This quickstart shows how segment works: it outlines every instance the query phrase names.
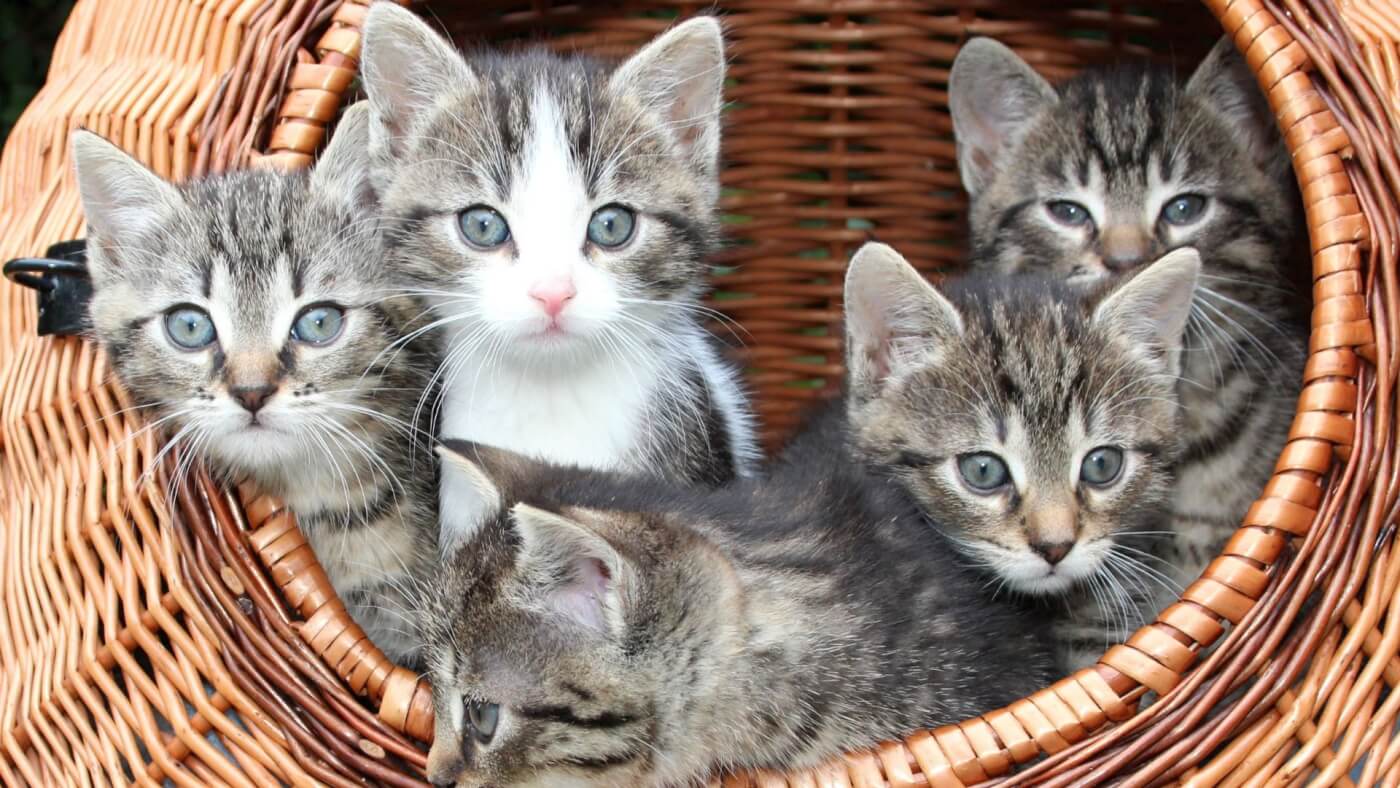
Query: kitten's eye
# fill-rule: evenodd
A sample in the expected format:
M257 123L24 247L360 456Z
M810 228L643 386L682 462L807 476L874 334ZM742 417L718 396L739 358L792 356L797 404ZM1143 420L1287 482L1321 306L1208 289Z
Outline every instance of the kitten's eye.
M1087 454L1081 464L1080 477L1084 482L1098 486L1110 484L1117 479L1121 472L1123 464L1123 452L1116 447L1106 446L1094 449Z
M191 306L179 306L166 313L164 322L167 335L171 342L182 349L191 350L201 349L213 343L216 337L215 327L209 315L201 309Z
M1203 196L1191 194L1184 194L1172 198L1163 208L1161 212L1162 219L1173 225L1186 225L1195 222L1203 215L1206 204L1206 200Z
M459 216L461 230L466 240L474 246L485 249L498 247L510 239L510 229L505 219L497 210L484 206L474 206L462 212Z
M1086 207L1073 201L1053 201L1046 204L1047 212L1059 223L1069 226L1082 226L1091 220L1090 213Z
M981 492L991 492L1004 486L1009 480L1009 471L1004 461L996 455L991 453L982 452L960 456L957 460L959 471L966 483L975 490Z
M344 313L341 308L331 305L314 305L303 310L294 322L291 332L292 339L314 345L324 345L330 343L340 335L344 320Z
M592 215L587 228L587 236L590 241L603 248L616 248L628 242L634 233L635 225L635 213L628 208L613 204L599 209Z
M496 729L499 713L499 704L476 701L466 701L466 708L468 725L474 738L482 744L490 743Z

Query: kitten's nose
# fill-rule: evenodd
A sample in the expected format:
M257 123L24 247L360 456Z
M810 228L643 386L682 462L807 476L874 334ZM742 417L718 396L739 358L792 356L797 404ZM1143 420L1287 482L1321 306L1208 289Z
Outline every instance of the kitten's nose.
M1052 543L1040 542L1031 542L1030 546L1032 550L1044 558L1052 566L1063 560L1074 547L1074 542L1056 542Z
M564 276L539 280L529 290L530 297L539 302L547 315L552 318L557 317L567 304L576 294L576 287L571 277Z
M230 395L241 404L245 409L254 414L261 409L275 392L276 388L271 385L265 384L256 386L236 386L229 389Z
M1147 261L1150 252L1151 238L1140 228L1128 225L1119 225L1106 228L1101 235L1101 257L1106 267L1115 272L1125 271L1138 266Z

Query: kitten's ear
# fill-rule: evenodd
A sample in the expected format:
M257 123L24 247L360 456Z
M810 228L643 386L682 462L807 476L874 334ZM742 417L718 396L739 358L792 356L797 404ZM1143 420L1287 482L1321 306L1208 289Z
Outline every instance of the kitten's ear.
M1199 253L1193 248L1180 248L1171 252L1149 265L1106 297L1094 311L1094 323L1105 326L1109 335L1121 335L1138 345L1167 353L1174 371L1188 321L1201 266Z
M845 312L846 356L850 395L859 401L875 396L886 379L921 358L938 344L955 338L963 332L962 318L954 305L926 280L894 248L878 243L867 243L853 256L845 281Z
M634 584L632 566L607 540L588 524L588 520L605 516L577 508L562 515L518 502L510 511L521 542L521 565L543 596L545 603L551 610L576 623L602 634L621 636L624 625L623 596Z
M439 552L445 558L450 558L464 545L470 543L485 524L499 516L504 505L504 498L498 482L471 456L478 453L471 444L457 444L452 445L440 445L435 449L442 462L440 484L440 511Z
M1005 152L1017 142L1031 120L1047 107L1059 101L1055 88L1009 48L991 38L974 38L963 46L954 60L949 79L949 106L954 128L959 168L964 188L974 196L986 186Z
M475 76L463 57L453 46L414 13L392 2L377 2L371 6L363 25L361 74L373 114L369 135L371 150L376 157L390 154L397 149L399 139L407 135L445 93L458 91L475 83Z
M368 152L371 112L367 102L359 102L344 111L329 142L321 154L310 174L312 190L322 194L343 197L357 206L372 198L368 182Z
M718 173L725 66L724 49L721 25L716 18L703 16L685 21L659 36L618 67L609 81L613 92L634 94L660 114L689 154L692 164L708 178Z
M1187 83L1186 92L1209 105L1238 132L1242 143L1258 168L1276 176L1286 176L1290 162L1266 97L1259 87L1255 76L1229 36L1224 36L1216 43Z
M103 244L120 246L136 244L144 233L159 224L170 208L179 205L182 199L177 189L118 147L91 131L77 130L70 139L76 176L89 234L98 236ZM110 259L110 255L90 255L90 264L93 258Z

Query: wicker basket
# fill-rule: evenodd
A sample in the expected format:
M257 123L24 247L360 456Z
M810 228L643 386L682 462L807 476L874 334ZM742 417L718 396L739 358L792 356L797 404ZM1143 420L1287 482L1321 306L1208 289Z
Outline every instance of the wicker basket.
M813 774L728 776L730 785L963 785L993 779L1052 785L1185 781L1193 785L1400 784L1399 694L1400 564L1393 531L1400 494L1390 313L1400 309L1396 265L1400 183L1400 10L1382 0L1212 0L1207 3L859 0L737 0L722 7L732 47L724 174L731 245L717 263L715 305L743 326L743 356L771 442L789 430L804 403L829 393L840 376L840 278L850 251L874 232L930 272L959 264L963 213L944 87L955 48L972 33L998 36L1052 78L1125 53L1192 66L1223 27L1246 54L1284 129L1306 205L1313 251L1314 317L1306 388L1275 475L1221 558L1152 624L1087 669L1003 710L846 757ZM368 645L347 617L289 515L252 490L228 491L170 465L149 469L160 443L133 415L99 352L77 338L38 338L33 292L4 284L0 293L0 775L4 784L422 784L423 740L431 729L427 689ZM244 166L306 167L353 86L365 0L80 0L56 48L48 83L21 118L0 159L0 253L15 258L82 235L81 211L67 159L67 132L80 124L103 133L173 179ZM618 55L709 2L443 0L427 7L460 42L528 39ZM1161 698L1142 712L1135 701L1150 690ZM1195 653L1230 632L1200 665Z

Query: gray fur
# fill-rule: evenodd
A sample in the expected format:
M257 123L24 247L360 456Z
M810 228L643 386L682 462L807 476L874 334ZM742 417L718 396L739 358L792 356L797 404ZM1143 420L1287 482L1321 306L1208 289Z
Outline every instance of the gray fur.
M1055 89L1004 47L985 38L969 42L955 63L949 92L965 183L970 193L972 259L996 271L1046 270L1080 283L1122 276L1168 250L1189 245L1200 252L1203 268L1184 343L1180 385L1183 447L1174 495L1176 541L1163 552L1180 584L1189 584L1221 549L1263 487L1284 444L1300 388L1308 331L1302 308L1307 298L1299 280L1307 271L1300 201L1272 114L1246 63L1228 38L1222 39L1184 85L1165 69L1140 64L1088 71ZM1173 192L1204 196L1208 210L1193 224L1174 226L1157 212ZM1051 219L1047 203L1065 198L1093 205L1093 222L1073 230Z
M845 459L845 419L839 406L826 412L774 465L770 479L711 490L542 464L489 447L450 441L443 472L464 474L494 489L476 542L445 565L422 621L438 724L427 770L434 783L464 786L690 786L723 769L804 767L928 727L955 722L1019 699L1053 677L1047 639L1039 622L985 596L936 531L927 527L905 498ZM472 736L463 705L483 701L501 705L499 727L488 743Z
M707 257L717 246L719 112L723 79L722 42L714 19L698 19L679 25L617 68L583 56L560 56L538 49L508 54L484 52L466 60L421 20L389 3L373 6L365 26L365 81L377 118L372 130L373 178L383 202L391 262L427 290L446 338L441 434L502 444L537 456L714 484L750 472L758 457L745 396L702 325ZM598 307L586 328L568 334L569 348L546 347L512 328L534 318L524 307L515 323L487 315L521 288L503 288L506 298L488 295L506 276L530 276L530 270L570 270L581 288L592 280L618 307ZM609 203L637 210L637 238L620 251L601 250L586 243L583 219L562 210L536 222L537 199L520 197L544 179L558 184L541 197L577 201L592 210ZM483 416L503 391L546 400L556 388L578 416L558 423L546 417L518 426ZM499 209L511 226L512 239L504 248L483 250L464 241L457 223L460 213L475 205ZM588 429L614 423L618 428L588 443ZM648 401L622 405L621 393L638 392ZM559 413L558 397L537 410ZM610 434L636 432L612 446ZM558 157L539 161L541 148Z
M424 340L397 346L424 309L415 299L398 295L380 256L375 217L362 206L366 127L363 109L348 110L331 144L312 173L245 171L175 185L167 184L122 151L89 131L74 134L73 150L88 223L89 268L95 289L90 311L94 335L139 409L184 447L184 458L202 457L216 474L232 480L248 480L288 504L352 616L393 660L412 662L417 650L407 624L408 592L436 554L432 456L419 443L412 412L435 358ZM180 304L198 305L212 314L219 339L207 348L188 352L173 345L162 329L167 311ZM301 308L319 301L345 307L343 335L323 348L292 341L291 324ZM265 385L277 387L257 416L259 427L229 393L232 385Z
M1173 368L1199 264L1190 250L1176 252L1117 290L1085 294L1044 276L978 277L933 288L891 248L870 243L853 258L846 285L847 399L855 456L909 494L961 552L991 576L987 587L1056 613L1056 647L1064 669L1075 669L1139 625L1157 579L1144 553L1163 536L1180 423ZM988 493L974 490L959 473L959 459L984 452L998 455L1009 468L1009 483ZM1128 459L1114 484L1098 487L1081 482L1079 471L1085 455L1102 446L1120 448ZM1036 543L1063 544L1068 552L1054 563L1036 552Z

